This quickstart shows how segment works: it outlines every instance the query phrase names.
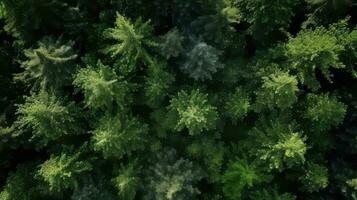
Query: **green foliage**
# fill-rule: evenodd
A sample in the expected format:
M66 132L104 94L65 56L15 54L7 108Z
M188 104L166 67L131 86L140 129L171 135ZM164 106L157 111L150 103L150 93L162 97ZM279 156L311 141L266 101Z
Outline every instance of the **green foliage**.
M281 171L285 168L289 168L303 164L305 161L305 156L307 149L307 145L305 142L307 138L298 131L294 122L289 122L288 118L280 116L280 117L275 116L271 119L267 118L263 118L257 123L256 127L253 128L250 133L253 138L255 138L255 144L259 145L252 151L259 159L267 164L268 170L272 170L276 169Z
M138 172L138 168L133 164L128 164L130 165L121 168L119 172L119 175L113 179L113 182L118 192L119 197L124 200L132 200L134 199L136 195L136 191L139 187L139 180L137 172Z
M255 200L336 199L357 200L356 162L357 148L357 111L356 80L357 48L356 3L352 0L290 0L280 1L258 0L119 0L0 0L0 77L0 200L116 200L193 200Z
M204 42L197 42L194 46L186 55L186 59L184 63L180 67L181 71L186 74L191 78L197 81L200 80L200 81L208 79L212 79L212 75L217 72L217 70L224 67L223 63L220 63L219 58L222 52Z
M337 98L328 94L314 95L316 94L309 94L307 97L307 108L305 114L305 118L309 120L313 128L317 131L322 131L320 132L326 131L341 124L346 114L347 107L344 103L339 102Z
M25 50L25 55L28 60L24 61L21 66L25 71L17 75L17 79L24 81L34 81L36 87L42 87L46 89L59 89L65 86L70 85L73 73L75 69L75 65L73 63L77 56L74 52L73 49L74 42L63 43L61 39L54 40L54 38L46 37L38 42L38 48Z
M22 165L17 168L15 172L10 174L6 180L6 184L3 189L0 193L0 200L28 200L35 199L39 198L38 193L38 189L35 184L33 178L33 173L34 167L30 165Z
M213 14L202 16L199 17L191 23L192 29L196 29L196 32L202 33L204 39L217 45L224 48L232 46L231 42L238 38L235 34L234 28L230 25L234 23L238 23L241 18L241 14L237 8L233 7L227 3L218 1L217 4L215 13Z
M241 120L246 116L249 111L251 107L250 99L247 93L240 88L237 88L234 92L229 94L227 99L225 103L225 112L227 116L231 119L233 123L235 123L240 120Z
M357 178L356 178L346 181L347 184L355 190L357 190Z
M208 95L203 93L199 89L195 89L190 92L182 91L178 92L177 96L171 99L169 108L170 112L173 112L177 117L177 122L174 130L180 131L184 128L188 129L190 135L196 135L200 134L204 131L210 130L215 128L216 122L218 115L216 108L209 104L208 99Z
M149 21L143 22L141 18L138 19L133 23L129 20L123 16L118 13L117 14L114 28L109 28L104 31L104 37L111 40L117 42L105 48L103 52L109 55L114 58L118 58L119 55L123 56L118 60L118 64L120 68L122 73L126 74L126 73L134 71L136 69L136 65L139 64L141 60L148 64L152 63L152 59L148 53L148 48L151 48L157 46L156 42L153 41L151 37L153 29Z
M167 59L174 58L178 57L184 50L183 46L183 42L184 38L180 33L177 28L175 28L164 34L166 35L161 36L160 41L161 39L159 46L160 50L160 54Z
M284 109L290 108L297 100L296 94L298 91L298 82L295 76L291 76L286 72L278 72L262 78L263 80L263 84L261 90L257 90L257 104L255 109L260 110L264 108L273 109L275 108Z
M116 194L111 191L111 188L107 181L104 178L96 180L93 178L88 179L87 177L88 180L81 181L81 183L77 184L79 185L74 188L73 193L71 196L71 200L95 200L99 199L104 200L114 200L118 198L114 195Z
M212 182L218 182L221 176L222 167L224 163L224 157L226 149L224 146L224 144L213 139L209 138L202 138L198 141L196 141L191 144L187 147L187 151L190 156L196 160L202 160L205 166L205 172L206 170L208 180Z
M61 192L67 189L74 188L78 183L78 179L80 175L84 173L92 170L92 165L88 162L79 160L79 152L73 155L69 155L62 153L61 155L55 156L52 155L51 157L39 166L39 170L37 171L37 175L39 179L43 180L48 186L51 191Z
M1 3L2 4L3 16L5 19L6 24L4 27L5 30L14 37L20 39L33 42L36 37L36 32L46 27L47 29L54 28L58 28L59 24L62 20L60 17L62 12L65 8L65 4L63 2L54 0L20 0L16 1L8 0L2 0Z
M222 177L223 188L223 192L227 199L242 199L242 195L243 191L253 187L255 185L267 181L268 177L260 172L254 164L250 163L245 159L236 159L235 161L231 161L228 165L228 167Z
M293 195L288 193L279 194L278 191L274 190L270 190L262 189L264 190L254 192L251 196L250 199L253 200L295 200L297 199L296 196Z
M107 66L103 65L99 60L95 67L91 66L87 66L87 68L83 68L78 71L75 77L73 84L84 91L85 101L86 107L96 110L101 109L109 109L109 110L113 108L113 103L115 102L117 106L122 107L125 105L130 88L128 83L122 78L117 76L114 71Z
M331 75L329 68L343 68L346 66L339 60L339 55L344 48L339 42L335 36L328 30L322 27L319 27L314 30L307 29L300 32L295 38L291 38L287 44L287 54L291 63L293 69L297 70L297 74L300 81L311 89L316 90L320 88L320 84L317 80L315 76L316 70L320 70L321 72L327 80L331 81Z
M0 3L0 19L4 18L6 15L6 13L5 8L3 3Z
M235 7L238 9L241 14L241 18L240 20L251 24L249 31L254 37L264 43L264 39L268 39L272 32L287 29L291 20L294 15L293 8L297 5L298 1L294 0L279 1L259 0L234 0Z
M328 186L328 169L324 166L318 164L312 163L308 163L307 166L307 168L304 176L300 177L301 182L303 183L304 189L308 191L309 192L315 192L325 188Z
M40 143L46 145L49 141L54 141L64 136L69 135L73 135L80 134L80 128L79 123L75 120L77 119L76 115L77 111L73 102L66 105L60 100L55 96L44 91L42 91L38 94L35 94L26 98L26 102L18 107L17 113L19 117L18 118L16 123L19 129L27 128L27 127L32 129L32 139L38 139Z
M93 134L92 138L94 150L102 152L102 153L105 158L112 157L120 159L123 155L130 154L136 150L144 148L145 136L148 131L148 128L146 124L144 124L134 117L123 116L119 115L112 116L108 115L101 118L95 130L92 131Z
M146 100L148 105L152 107L158 107L160 104L169 93L170 88L175 80L175 78L173 74L167 71L165 63L154 62L148 67L148 71L144 86Z
M199 192L195 185L201 178L201 176L198 170L194 168L193 163L187 160L181 158L177 158L176 152L172 150L162 153L158 154L155 160L156 162L153 166L149 167L148 175L149 175L147 182L145 185L145 190L146 194L143 199L148 200L154 199L161 200L174 200L195 199L195 197Z

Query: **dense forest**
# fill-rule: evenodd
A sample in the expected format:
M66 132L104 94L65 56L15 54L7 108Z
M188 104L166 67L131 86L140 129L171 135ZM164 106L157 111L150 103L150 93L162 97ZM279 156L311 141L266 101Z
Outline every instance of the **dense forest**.
M353 0L0 0L0 200L249 200L357 200L357 1Z

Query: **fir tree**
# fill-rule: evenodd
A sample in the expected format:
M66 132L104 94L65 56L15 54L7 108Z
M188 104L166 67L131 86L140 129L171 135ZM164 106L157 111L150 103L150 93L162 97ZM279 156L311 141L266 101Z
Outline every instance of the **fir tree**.
M215 128L215 124L218 114L215 107L214 107L208 103L207 94L202 93L199 89L195 89L190 92L182 91L178 92L177 96L170 100L171 103L169 107L170 112L172 112L176 115L177 121L176 125L175 130L180 131L184 128L188 129L190 135L196 135L201 133L204 131L210 130Z
M63 43L61 39L55 40L50 37L46 37L38 42L38 48L25 50L25 55L29 60L22 62L22 67L25 71L17 75L17 79L24 81L34 81L36 87L41 87L48 89L59 89L65 86L70 85L72 78L72 74L75 70L75 66L73 62L77 57L73 50L74 42Z

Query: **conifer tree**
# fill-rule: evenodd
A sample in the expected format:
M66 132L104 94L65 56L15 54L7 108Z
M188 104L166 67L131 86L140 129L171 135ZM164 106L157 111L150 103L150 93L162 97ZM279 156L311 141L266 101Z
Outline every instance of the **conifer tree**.
M199 89L195 89L190 92L182 91L178 92L177 96L170 100L171 103L169 107L170 112L176 115L177 120L175 130L180 131L184 128L188 129L190 135L195 135L200 134L204 131L210 130L215 128L215 124L218 114L215 107L211 106L208 101L207 96L209 95L202 93Z
M0 200L99 200L182 200L257 200L336 199L357 200L357 173L355 159L357 152L357 105L356 80L357 48L356 3L352 0L290 0L280 1L258 0L120 0L0 0Z
M49 142L57 140L62 137L68 135L72 135L81 134L81 128L78 123L76 115L77 109L73 102L66 105L60 100L53 95L41 90L39 94L34 94L26 98L26 102L18 107L17 113L19 117L16 123L19 129L32 128L32 137L30 138L37 140L41 145L45 145Z
M147 49L157 46L157 43L151 38L153 30L152 26L150 25L150 21L143 22L141 18L137 20L133 23L128 19L118 13L116 19L114 28L109 28L104 31L104 37L112 40L117 42L105 48L103 52L109 55L114 58L117 58L120 54L122 57L117 64L120 69L121 67L123 72L131 72L135 70L138 64L140 65L142 60L145 64L149 64L153 61Z
M19 80L26 81L34 81L36 87L41 87L48 89L60 89L61 87L71 85L72 75L75 69L75 66L73 62L77 57L73 49L74 42L62 43L61 39L54 40L54 39L50 37L46 37L38 42L38 48L25 50L25 56L29 59L23 62L22 61L22 66L25 70L25 71L17 75Z

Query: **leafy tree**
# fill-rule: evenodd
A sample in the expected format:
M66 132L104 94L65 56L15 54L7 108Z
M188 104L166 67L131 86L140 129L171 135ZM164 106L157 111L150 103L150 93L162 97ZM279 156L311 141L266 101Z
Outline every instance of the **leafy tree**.
M61 39L54 40L54 39L50 37L46 37L38 42L38 48L25 50L25 56L29 59L21 63L23 64L20 66L25 69L25 71L17 75L17 79L24 81L35 81L35 86L40 87L38 86L48 89L59 89L65 86L70 85L75 66L73 62L77 57L73 49L74 42L71 41L64 44Z
M214 129L216 120L218 115L216 108L209 104L208 99L207 100L208 95L201 92L198 88L190 92L182 91L178 92L177 96L171 99L169 108L170 112L173 112L177 117L177 122L174 130L180 131L184 128L188 129L190 135L196 135L200 134L204 131Z

